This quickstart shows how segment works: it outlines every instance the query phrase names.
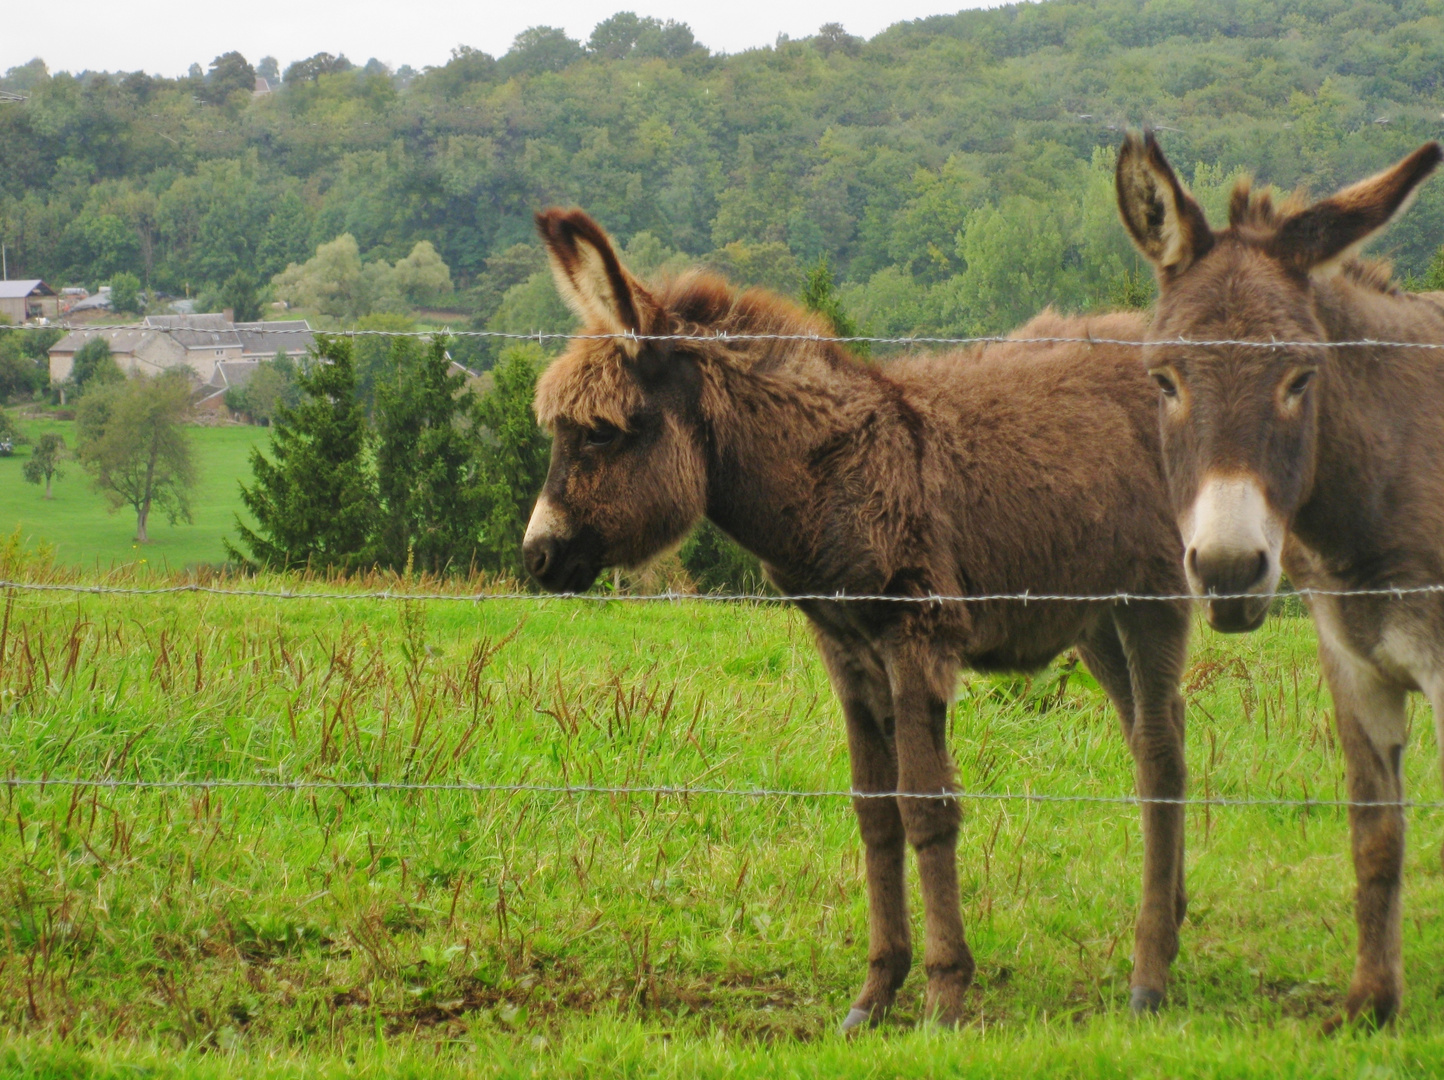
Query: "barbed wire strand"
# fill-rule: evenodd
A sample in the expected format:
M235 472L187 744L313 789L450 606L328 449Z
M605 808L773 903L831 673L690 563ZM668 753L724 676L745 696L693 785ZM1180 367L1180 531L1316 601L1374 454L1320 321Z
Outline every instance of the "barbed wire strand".
M1243 347L1270 350L1297 348L1347 349L1352 348L1444 350L1444 342L1412 342L1366 339L1339 341L1315 341L1171 338L1138 340L1087 336L1054 336L1016 337L1005 335L982 335L962 337L928 336L887 337L883 336L762 333L671 334L530 332L467 330L404 331L359 329L328 330L247 325L244 333L253 334L393 338L468 338L539 342L624 340L638 342L692 342L723 343L760 341L913 345L951 345L1008 344L1045 345L1065 344L1122 346L1139 348L1165 346L1209 348L1218 347ZM138 324L40 324L28 323L0 330L62 330L70 334L127 330L168 334L233 334L239 332L180 326L149 326Z
M1424 810L1444 810L1444 801L1376 801L1303 798L1161 797L954 791L943 792L861 791L850 789L738 788L659 785L556 785L533 783L425 782L357 780L157 779L98 777L0 777L0 787L48 787L153 790L233 790L377 792L445 792L491 794L533 794L668 797L725 797L755 799L897 799L1088 804L1130 806L1153 805L1237 808L1263 807L1310 808L1361 808L1384 807Z
M1444 584L1341 589L1302 587L1292 591L1261 593L1153 594L1122 592L1095 594L1040 593L933 594L911 595L830 593L765 594L761 593L687 593L670 591L650 594L602 593L540 593L519 591L455 593L395 591L391 590L323 591L281 589L235 589L197 583L149 587L0 580L0 589L31 592L155 597L188 594L295 601L446 602L456 603L577 601L599 603L893 603L929 605L1006 602L1120 603L1253 600L1277 600L1292 596L1400 598L1444 593Z

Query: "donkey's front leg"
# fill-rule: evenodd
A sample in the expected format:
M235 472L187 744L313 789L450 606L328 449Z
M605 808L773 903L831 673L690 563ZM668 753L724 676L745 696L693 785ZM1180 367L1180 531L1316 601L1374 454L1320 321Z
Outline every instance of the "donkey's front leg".
M1380 678L1374 668L1332 641L1323 615L1319 617L1320 658L1335 705L1337 727L1345 757L1350 802L1381 805L1350 805L1349 810L1352 853L1356 876L1355 915L1358 934L1355 970L1345 1004L1346 1016L1380 1026L1396 1013L1403 993L1401 884L1405 845L1402 764L1407 724L1404 688Z
M1179 947L1179 929L1187 906L1184 885L1185 809L1181 802L1186 790L1185 739L1185 706L1177 688L1186 658L1188 629L1188 609L1170 604L1150 603L1115 608L1114 619L1131 686L1131 703L1120 693L1113 697L1120 710L1132 704L1131 722L1125 717L1124 730L1135 764L1136 791L1144 802L1141 809L1144 846L1144 868L1141 903L1136 928L1130 1004L1135 1013L1156 1011L1164 998L1168 973Z
M853 800L865 849L868 896L869 967L865 982L842 1024L844 1033L865 1024L875 1026L892 1006L910 968L912 959L905 876L905 835L896 799L867 796L897 791L897 765L892 738L891 696L884 667L865 644L843 645L818 632L818 644L843 709L847 728L853 790L862 794Z
M976 964L966 942L961 915L956 852L961 813L956 798L902 797L898 801L906 837L917 856L925 917L926 1011L939 1024L955 1026L963 1019L965 994L972 981ZM951 665L935 656L924 644L907 643L895 650L889 660L889 675L893 697L900 792L930 796L954 790L954 770L946 742L946 712L954 673Z

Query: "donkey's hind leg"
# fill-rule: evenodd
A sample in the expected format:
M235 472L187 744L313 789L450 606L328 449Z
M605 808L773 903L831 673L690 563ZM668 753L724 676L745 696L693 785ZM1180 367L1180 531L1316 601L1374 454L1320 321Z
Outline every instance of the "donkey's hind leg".
M1177 689L1186 655L1188 622L1187 609L1171 604L1153 603L1113 608L1112 617L1101 620L1079 649L1119 710L1125 737L1134 758L1137 793L1145 800L1181 800L1185 794L1184 705ZM1175 801L1147 802L1142 806L1144 861L1142 898L1135 933L1134 965L1130 1003L1134 1012L1155 1011L1162 1002L1169 968L1178 951L1178 931L1188 905L1184 883L1184 807Z
M865 1024L875 1026L889 1010L910 969L912 958L905 878L905 834L896 798L858 797L853 800L865 848L869 906L869 969L864 985L842 1024L844 1033ZM842 707L847 727L853 791L886 793L897 790L897 764L892 735L891 697L884 668L867 645L860 642L851 649L818 631L818 645Z

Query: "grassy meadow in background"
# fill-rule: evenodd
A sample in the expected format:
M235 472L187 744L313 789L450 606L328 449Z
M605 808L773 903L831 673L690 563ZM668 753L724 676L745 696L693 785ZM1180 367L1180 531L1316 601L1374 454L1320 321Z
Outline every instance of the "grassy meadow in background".
M268 433L263 427L238 426L188 427L200 478L192 497L193 523L170 524L162 513L152 516L149 545L135 544L135 513L126 506L112 513L103 495L93 489L88 475L75 459L64 462L65 475L54 482L51 501L44 500L42 487L24 482L22 470L33 446L17 446L14 457L0 458L0 531L7 535L18 529L27 545L52 545L59 563L103 570L143 560L159 569L225 562L224 537L234 536L234 514L242 509L236 482L250 481L249 454L253 445L267 445ZM19 425L33 442L46 433L60 433L72 454L77 446L74 421L20 420Z
M834 1033L867 965L861 849L848 800L374 791L147 790L5 786L0 823L0 1073L51 1076L635 1076L978 1077L1436 1076L1444 1065L1444 890L1439 855L1444 813L1413 812L1403 933L1409 992L1400 1022L1382 1035L1320 1036L1348 984L1354 936L1345 813L1327 808L1197 808L1188 814L1190 908L1167 1005L1154 1020L1127 1015L1129 960L1142 854L1135 807L969 801L959 853L965 919L979 966L969 1025L954 1034L921 1025L921 958L890 1021L853 1042ZM17 593L6 597L0 641L0 772L13 777L227 778L840 789L849 783L842 723L802 617L779 605L271 600L189 595L149 598ZM1338 797L1343 773L1307 620L1278 617L1247 638L1198 632L1186 681L1192 791L1217 796ZM1032 679L964 678L949 720L962 788L972 792L1122 795L1132 791L1131 764L1112 711L1090 677L1061 663ZM1440 798L1432 724L1417 699L1406 769L1416 798ZM6 574L40 573L12 551Z

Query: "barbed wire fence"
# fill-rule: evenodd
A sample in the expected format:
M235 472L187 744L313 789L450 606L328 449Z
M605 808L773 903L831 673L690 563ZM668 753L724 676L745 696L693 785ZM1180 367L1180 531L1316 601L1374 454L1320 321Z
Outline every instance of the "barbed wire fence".
M1444 810L1444 801L1366 801L1342 799L1205 796L1180 798L954 790L935 792L700 786L387 781L332 779L127 778L110 776L0 776L0 786L9 790L63 788L151 791L183 790L198 791L253 790L288 792L529 794L571 796L718 798L800 800L910 799L1127 806L1157 804L1189 807L1323 809L1386 807L1432 811ZM235 588L194 582L152 587L0 579L0 591L136 597L197 595L278 601L472 603L512 602L657 603L886 603L931 605L995 603L1103 603L1190 602L1201 598L1190 594L1000 592L968 595L934 594L909 595L826 593L649 593L419 592L400 589L373 590ZM726 343L783 342L919 346L1046 345L1207 348L1237 347L1262 350L1375 348L1444 351L1444 343L1378 340L1314 341L1227 339L1126 339L1090 336L895 336L756 333L675 334L520 332L485 330L398 330L275 328L250 325L247 334L300 335L351 338L473 338L536 343L619 340L637 343ZM1265 594L1208 594L1207 600L1274 599L1292 596L1403 598L1444 594L1444 583L1345 589L1302 588ZM30 323L0 329L93 333L123 330L186 335L233 333L173 325Z
M1166 338L1134 339L1093 336L1026 336L998 335L950 336L890 336L720 332L709 334L584 333L544 331L525 332L451 329L422 330L275 328L246 323L246 334L351 338L467 338L540 343L573 341L686 342L717 344L761 342L765 341L914 346L970 346L994 344L1057 345L1067 344L1145 348L1167 346L1201 348L1237 347L1263 350L1381 348L1444 351L1444 342L1416 342L1381 339L1356 339L1337 341ZM142 331L162 334L211 335L232 334L236 331L168 325L79 323L49 323L42 325L33 322L0 327L0 331L59 331L81 333L120 331Z

